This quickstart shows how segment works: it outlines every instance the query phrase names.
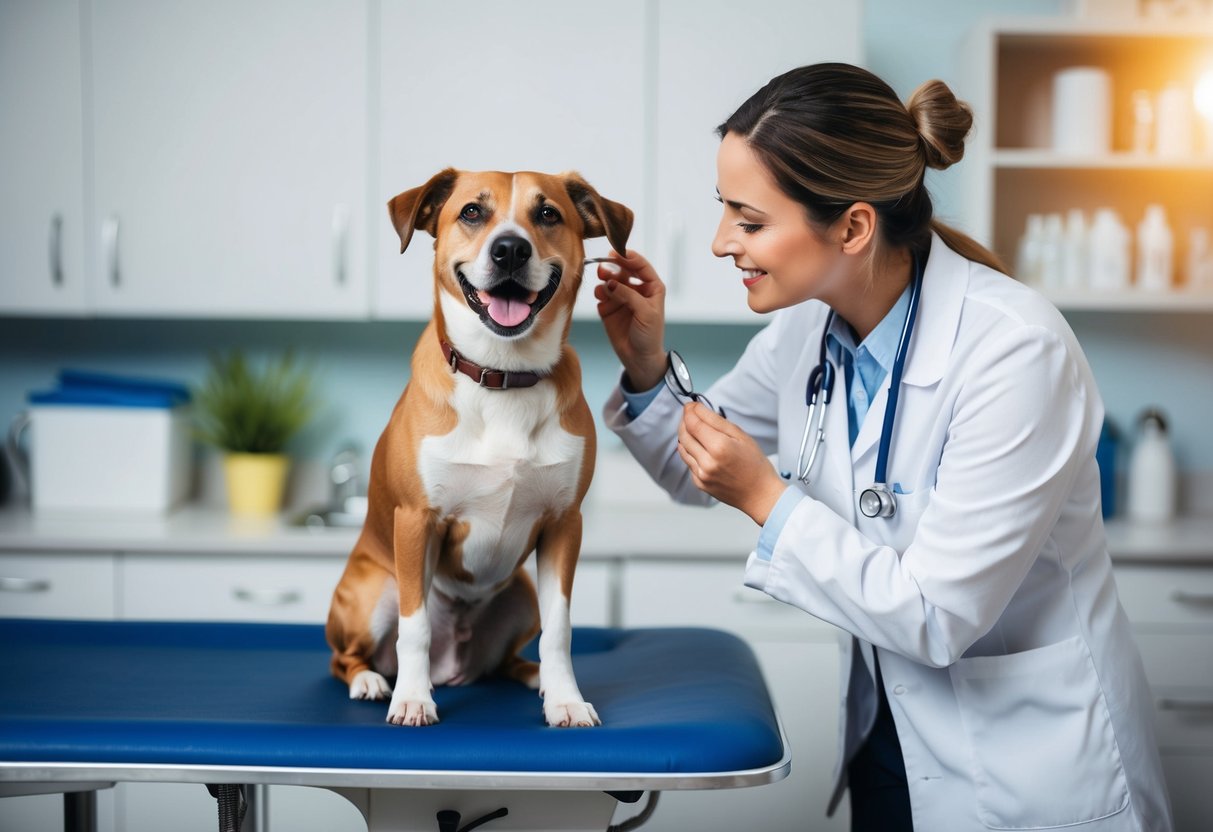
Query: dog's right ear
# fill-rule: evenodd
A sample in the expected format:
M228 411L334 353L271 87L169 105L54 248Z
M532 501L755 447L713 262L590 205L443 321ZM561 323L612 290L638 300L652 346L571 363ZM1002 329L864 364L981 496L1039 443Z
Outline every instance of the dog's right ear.
M458 176L458 171L453 168L447 168L434 176L424 185L404 192L391 199L388 203L389 214L401 241L401 254L406 250L415 229L419 227L436 237L437 219L442 207L451 194Z

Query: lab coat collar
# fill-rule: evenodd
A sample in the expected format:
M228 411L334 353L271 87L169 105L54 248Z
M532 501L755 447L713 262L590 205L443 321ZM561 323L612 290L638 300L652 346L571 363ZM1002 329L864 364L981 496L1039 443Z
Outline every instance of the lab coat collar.
M924 273L918 313L903 373L903 381L914 386L930 386L941 379L948 363L958 330L961 311L968 287L970 262L947 246L939 236L933 232L930 252Z
M961 309L967 288L969 262L950 248L933 232L931 250L924 272L918 312L902 376L903 382L916 386L929 386L940 380L947 365L958 329ZM851 464L858 462L878 441L882 431L892 372L886 374L870 405L851 450Z

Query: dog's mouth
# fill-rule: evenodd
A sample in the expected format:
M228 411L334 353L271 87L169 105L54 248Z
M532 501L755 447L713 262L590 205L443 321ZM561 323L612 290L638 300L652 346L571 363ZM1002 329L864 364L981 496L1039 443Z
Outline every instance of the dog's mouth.
M546 285L539 291L531 290L511 278L506 278L489 289L477 289L464 276L461 269L457 265L455 272L466 302L488 329L501 336L512 337L520 335L529 329L538 313L544 308L554 295L560 284L562 271L559 265L553 264Z

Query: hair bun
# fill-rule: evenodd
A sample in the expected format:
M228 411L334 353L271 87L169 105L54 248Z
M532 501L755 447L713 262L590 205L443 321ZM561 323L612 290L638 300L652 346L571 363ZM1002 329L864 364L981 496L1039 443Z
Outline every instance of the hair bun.
M972 111L966 103L957 99L950 89L943 81L936 79L922 83L910 97L907 108L922 141L928 167L943 170L960 161L964 154L964 141L970 130L973 122Z

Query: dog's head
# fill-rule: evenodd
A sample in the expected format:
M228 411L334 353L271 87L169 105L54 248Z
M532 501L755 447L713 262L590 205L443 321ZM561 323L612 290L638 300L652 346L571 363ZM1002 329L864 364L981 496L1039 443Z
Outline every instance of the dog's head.
M423 185L400 194L388 202L390 217L400 237L402 253L418 227L435 236L435 275L440 291L472 311L485 331L499 339L516 340L535 330L540 331L568 322L583 268L585 238L605 236L616 251L624 252L634 216L626 206L604 198L575 172L553 175L531 172L470 172L446 169ZM564 314L544 314L545 309L564 310Z

